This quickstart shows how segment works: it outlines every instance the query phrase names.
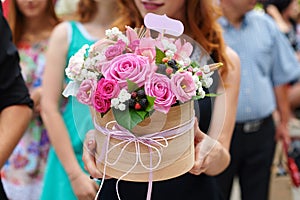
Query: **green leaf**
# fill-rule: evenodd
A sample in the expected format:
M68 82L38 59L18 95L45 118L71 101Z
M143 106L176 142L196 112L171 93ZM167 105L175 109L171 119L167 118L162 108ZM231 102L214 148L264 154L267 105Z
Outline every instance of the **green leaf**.
M127 129L128 129L129 126L130 128L130 116L129 111L127 108L125 111L121 111L117 109L113 108L112 109L114 117L118 124Z
M133 110L130 112L136 112L136 114L138 114L144 121L145 118L148 114L148 112L144 111L139 111ZM136 115L134 113L131 115Z
M193 95L192 100L196 100L203 99L199 96L194 96Z
M147 112L149 112L153 110L154 104L154 102L156 98L157 97L147 96L146 97L148 101L148 105L146 109Z
M158 64L162 64L162 62L163 64L162 59L166 57L166 55L163 51L156 47L156 58L155 63Z
M138 111L133 109L129 109L128 105L124 111L120 111L119 109L112 108L112 109L115 119L119 125L120 125L130 131L133 128L139 123L144 120L144 119L152 114L154 110L153 110L155 98L156 97L146 96L148 101L148 105L145 111L143 110Z
M200 68L200 64L199 66L198 62L194 61L192 61L190 65L191 66L193 67L191 68Z
M206 97L216 97L221 95L222 94L208 93L210 94L205 94Z
M205 94L205 97L216 97L221 95L222 94L208 93L210 94ZM193 96L192 99L195 100L203 99L203 97L199 96Z
M128 79L127 80L128 92L130 93L138 89L139 88L137 84Z
M139 123L144 120L144 117L141 117L142 114L141 113L137 113L137 111L129 109L124 110L126 111L121 111L117 109L113 108L113 113L116 120L118 124L130 131L134 127Z

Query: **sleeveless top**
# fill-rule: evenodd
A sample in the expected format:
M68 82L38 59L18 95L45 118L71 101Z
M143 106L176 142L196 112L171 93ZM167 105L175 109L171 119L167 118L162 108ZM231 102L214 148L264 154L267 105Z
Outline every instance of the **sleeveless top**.
M88 130L93 129L92 121L88 106L86 106L80 103L73 97L69 97L66 103L62 107L62 115L63 119L68 131L72 146L78 162L84 171L84 165L82 159L81 160L82 155L83 143L82 143L84 135ZM65 171L60 161L53 148L51 146L49 153L48 161L45 175L44 184L41 200L51 200L56 199L71 200L75 200L77 199L73 191L71 184ZM84 44L90 45L96 41L96 39L91 37L81 24L79 22L69 21L70 27L69 39L70 37L68 55L66 62L67 63L72 55L76 53ZM66 84L69 81L65 75L65 80ZM80 121L74 117L80 118L81 123L77 123ZM73 112L77 112L77 114L73 116Z
M181 199L190 200L222 200L221 192L219 189L215 178L204 174L196 175L190 174L189 172L173 179L153 182L151 197L151 200L183 200ZM146 199L148 186L148 182L140 182L120 181L118 189L120 196L122 200L141 200ZM201 130L205 133L208 131L211 118L212 109L213 103L213 99L209 97L204 97L206 98L195 101L195 113L199 120L199 126ZM118 200L116 192L116 179L107 179L104 183L102 189L98 198L98 200ZM211 93L215 92L218 84L217 77L217 73L214 73L213 77L214 81L211 91L205 90ZM213 61L211 59L208 63Z

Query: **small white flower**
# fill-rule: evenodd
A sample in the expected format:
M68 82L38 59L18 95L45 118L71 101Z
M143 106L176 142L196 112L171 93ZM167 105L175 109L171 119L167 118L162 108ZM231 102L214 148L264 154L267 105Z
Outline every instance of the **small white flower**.
M177 60L178 65L182 67L184 67L184 63L185 64L183 60L179 60L178 62Z
M210 71L210 69L208 65L204 65L203 68L204 73L209 73Z
M122 40L124 42L128 45L129 44L129 40L125 35L121 34L122 35L118 35L118 40Z
M114 98L112 99L111 100L111 107L113 107L117 109L118 109L118 106L120 102L118 98Z
M97 78L99 75L99 73L92 71L87 71L86 79L92 79L97 80Z
M111 28L113 29L109 29L105 31L105 35L109 38L107 39L116 40L122 35L123 35L121 31L116 27Z
M119 101L123 103L130 99L131 98L131 94L126 91L128 90L122 89L119 94L118 97Z
M173 52L176 52L177 50L177 48L175 44L171 43L169 43L168 47L167 45L167 49L168 49Z
M165 50L169 50L175 53L177 50L177 48L175 44L170 41L166 39L163 39L162 42L163 46Z
M123 33L116 27L113 27L111 30L112 34L116 35L121 34Z
M82 74L82 70L84 69L85 57L86 51L89 47L89 45L85 44L79 49L77 53L72 56L69 61L68 66L65 70L67 76L71 79L77 81L82 81L84 78Z
M199 71L200 71L200 69L196 67L194 68L193 69L194 74L195 73Z
M185 66L189 66L191 63L191 59L189 57L185 57L184 59L183 57L183 61Z
M213 81L214 80L210 77L206 77L202 79L202 83L204 87L208 88L212 85Z
M198 76L194 75L192 77L197 90L198 88L202 87L202 85L201 81L200 81Z
M200 98L204 98L206 93L205 92L202 87L198 89L198 95Z
M117 98L113 98L111 101L111 107L114 107L116 109L120 109L118 110L124 111L126 109L126 105L124 103L131 98L131 94L126 91L128 90L122 89L119 94Z
M174 56L174 52L170 50L167 50L165 53L168 58L172 58Z
M124 111L126 109L126 105L123 103L122 103L118 105L118 109L122 111Z
M164 49L168 49L167 48L170 42L166 39L162 39L161 41L163 45Z

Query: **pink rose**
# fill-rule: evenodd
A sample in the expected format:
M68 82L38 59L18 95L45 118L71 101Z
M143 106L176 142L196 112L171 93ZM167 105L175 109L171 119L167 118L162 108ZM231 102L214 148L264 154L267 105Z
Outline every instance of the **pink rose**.
M196 95L196 87L194 82L191 73L190 73L186 71L183 72L174 74L171 78L171 84L172 90L174 93L177 99L178 100L183 103L187 101L191 100L192 97Z
M87 79L83 81L82 82L80 85L79 90L76 96L76 97L80 103L92 106L92 97L96 89L97 84L96 80L91 79Z
M123 54L112 59L110 63L102 66L102 72L103 76L107 79L111 79L116 80L121 88L126 88L127 86L127 79L135 83L140 87L144 85L145 82L153 71L153 65L150 65L147 57L137 55L129 53L125 54Z
M116 80L101 78L98 83L96 91L101 95L101 98L106 99L110 99L115 98L119 95L120 91L119 85L118 84Z
M152 74L154 75L150 77L150 80L146 82L144 87L146 95L154 97L156 97L154 104L154 109L161 112L166 113L168 112L171 106L175 103L176 103L176 98L171 89L171 85L170 80L167 76L160 74Z
M110 60L117 56L123 54L121 53L125 50L126 46L126 43L124 41L120 40L118 40L118 42L116 44L109 47L107 49L105 52L105 55L108 60Z
M106 99L104 99L98 91L96 91L93 97L93 105L96 111L104 114L105 113L110 109L111 104L110 100Z

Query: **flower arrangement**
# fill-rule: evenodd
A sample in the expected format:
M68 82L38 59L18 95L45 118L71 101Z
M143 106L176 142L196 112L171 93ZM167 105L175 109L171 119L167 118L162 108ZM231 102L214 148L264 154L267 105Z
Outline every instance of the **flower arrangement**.
M166 37L163 32L156 38L151 37L149 30L145 29L136 30L126 26L126 32L122 33L118 28L115 27L106 31L106 38L102 39L91 46L85 45L74 55L70 59L68 66L65 71L67 76L72 80L66 89L67 91L73 90L72 95L76 95L78 101L92 107L103 116L111 109L118 124L129 130L149 116L155 111L158 111L166 114L172 106L184 103L188 101L203 98L207 95L203 88L209 88L213 82L211 76L214 70L223 65L220 63L210 65L200 66L196 61L192 61L190 57L193 51L193 46L188 42L179 38Z
M193 165L194 159L194 105L192 101L217 94L206 94L205 88L209 88L213 82L212 75L223 63L218 63L202 66L196 61L192 59L192 54L198 53L190 42L179 37L183 32L183 24L179 21L171 19L166 16L160 16L149 13L145 16L144 21L146 28L136 29L127 26L124 34L116 27L106 31L106 37L91 46L85 45L74 55L70 59L68 66L65 71L70 80L63 94L65 96L76 96L77 100L83 104L90 106L92 111L95 129L100 134L95 134L96 146L95 156L97 168L104 174L114 178L142 182L149 181L147 199L151 199L152 181L164 180L176 177L189 171ZM97 196L102 188L105 179L103 178ZM160 34L153 38L153 30ZM118 180L117 183L117 193L120 200L118 192Z

